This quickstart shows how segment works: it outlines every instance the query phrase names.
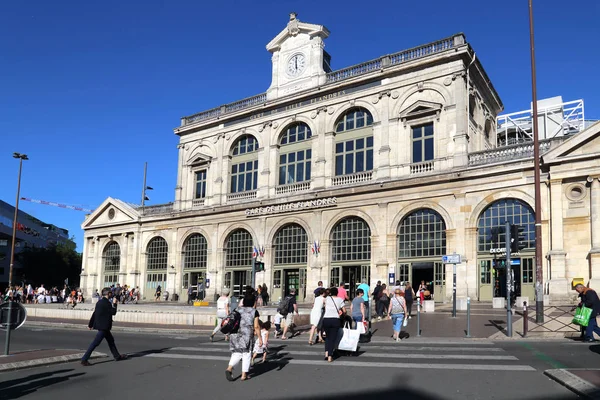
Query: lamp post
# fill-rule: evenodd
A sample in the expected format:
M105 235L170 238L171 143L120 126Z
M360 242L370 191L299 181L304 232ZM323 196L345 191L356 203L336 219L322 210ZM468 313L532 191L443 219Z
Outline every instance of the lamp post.
M15 252L16 234L18 210L20 194L20 190L22 166L23 160L28 160L27 155L19 153L13 153L13 157L19 159L19 165L18 182L14 215L13 223L11 251L8 286L10 291L12 287L13 269ZM7 321L6 330L5 355L9 355L12 312L12 302L9 298L9 303ZM14 290L13 292L13 299L14 297Z

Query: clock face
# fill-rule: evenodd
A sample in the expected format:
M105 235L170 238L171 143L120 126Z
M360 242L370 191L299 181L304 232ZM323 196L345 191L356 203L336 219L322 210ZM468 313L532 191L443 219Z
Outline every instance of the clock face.
M304 54L299 53L292 56L288 61L286 71L288 75L292 77L296 77L300 75L305 70L306 64L306 60Z

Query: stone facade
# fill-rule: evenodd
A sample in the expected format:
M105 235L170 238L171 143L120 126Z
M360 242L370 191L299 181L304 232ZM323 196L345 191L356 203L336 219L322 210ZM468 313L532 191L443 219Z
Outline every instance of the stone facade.
M300 288L300 300L310 301L318 281L336 285L341 279L352 291L361 280L388 282L392 279L432 282L435 301L447 301L452 295L452 265L441 265L441 254L462 254L462 263L457 266L457 295L485 301L500 293L493 282L502 280L501 256L493 250L502 247L501 239L489 235L508 218L532 231L534 199L532 145L528 143L497 147L495 118L504 106L463 34L330 73L322 65L329 58L322 46L329 33L325 27L299 22L294 14L286 28L267 47L273 54L273 82L268 92L182 119L175 133L180 136L177 183L174 203L141 208L109 197L82 225L85 235L82 285L87 292L113 282L141 287L144 298L151 298L157 285L181 296L200 279L209 281L208 298L226 286L237 292L252 281L251 262L253 250L266 269L256 273L255 284L266 284L274 301L293 286ZM572 297L571 278L600 279L600 162L600 123L571 137L562 136L543 143L542 183L543 273L551 299L561 301ZM531 243L514 259L519 293L533 299L534 249ZM306 162L293 161L303 174L289 168L291 154L306 156Z

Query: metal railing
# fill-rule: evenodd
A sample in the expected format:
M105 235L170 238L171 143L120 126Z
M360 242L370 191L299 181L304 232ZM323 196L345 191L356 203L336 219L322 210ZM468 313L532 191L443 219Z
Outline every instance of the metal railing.
M371 170L366 172L362 172L349 175L345 175L336 177L332 179L332 186L348 185L372 180L373 173Z
M170 203L162 204L150 206L146 206L138 208L138 210L141 210L142 215L148 215L167 214L173 212L173 204L172 202Z
M257 197L257 191L255 190L253 191L248 191L237 193L231 193L227 194L227 201L233 201L247 199L252 199Z
M459 34L438 41L381 57L377 59L364 62L353 66L330 72L326 74L326 85L367 74L373 71L380 70L414 60L422 58L454 48L457 37L463 37ZM183 117L182 126L190 125L194 123L216 119L224 115L267 103L267 97L266 92L250 97L189 116Z
M526 143L521 143L478 152L470 153L468 157L470 166L475 165L479 165L500 162L531 158L533 157L534 149L533 142L524 142ZM540 154L544 154L552 148L566 139L564 138L559 138L540 140L539 144L540 148Z
M283 185L276 187L276 193L277 195L290 193L300 192L305 191L310 189L310 181L306 181L308 182L302 182L293 184Z

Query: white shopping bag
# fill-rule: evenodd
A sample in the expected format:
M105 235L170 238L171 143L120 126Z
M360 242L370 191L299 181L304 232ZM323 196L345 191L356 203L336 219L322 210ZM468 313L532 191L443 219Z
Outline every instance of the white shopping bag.
M408 317L406 316L405 315L402 326L405 327L407 327L408 323Z
M356 329L359 333L360 334L365 334L366 332L366 328L365 323L359 321L358 323L357 321L357 329Z
M357 350L360 334L358 330L350 329L347 323L343 330L343 335L341 340L338 346L338 349L344 351L354 352Z

